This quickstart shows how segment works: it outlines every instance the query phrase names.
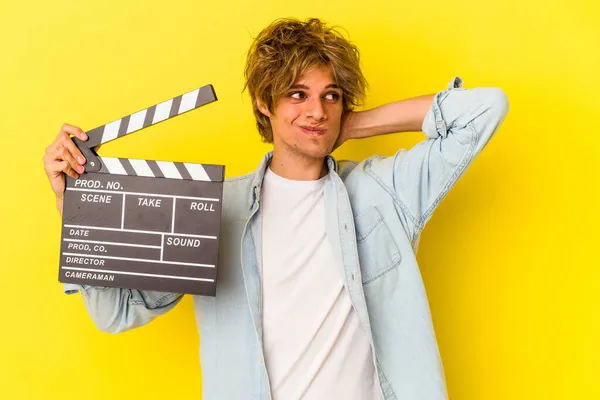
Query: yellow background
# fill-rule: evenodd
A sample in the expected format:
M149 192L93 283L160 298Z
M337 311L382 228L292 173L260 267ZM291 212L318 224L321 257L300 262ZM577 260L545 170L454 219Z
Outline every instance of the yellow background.
M81 1L21 2L3 0L0 6L0 97L2 248L0 291L0 399L56 399L74 396L88 399L169 398L200 398L201 386L197 333L189 296L176 309L143 328L117 336L98 332L88 317L79 296L65 296L57 280L61 224L42 167L43 152L65 122L89 129L211 82L219 95L219 102L103 146L100 155L227 164L227 177L252 171L269 146L260 143L247 94L242 93L244 56L254 34L278 16L316 16L345 27L362 52L362 63L371 87L366 107L442 89L455 74L463 77L465 87L500 85L510 97L511 109L505 124L438 210L425 231L418 256L428 292L451 399L600 399L600 263L598 255L600 128L599 85L600 61L600 7L597 0L505 1L430 0L308 1L297 2L107 1L90 3ZM347 143L335 155L358 160L375 153L391 155L398 147L409 147L424 137L418 132Z

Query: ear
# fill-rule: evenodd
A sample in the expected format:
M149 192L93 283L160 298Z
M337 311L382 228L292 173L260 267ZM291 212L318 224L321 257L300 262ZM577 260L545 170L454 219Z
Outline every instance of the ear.
M261 113L270 118L272 115L268 109L262 101L258 99L256 99L256 103L257 107Z

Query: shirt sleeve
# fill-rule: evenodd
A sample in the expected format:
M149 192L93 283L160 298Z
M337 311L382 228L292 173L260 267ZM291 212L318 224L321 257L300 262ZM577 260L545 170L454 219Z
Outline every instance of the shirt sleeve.
M402 149L390 157L375 157L371 162L370 168L377 178L395 198L413 225L413 236L418 235L436 208L490 140L507 115L509 106L506 94L500 88L486 87L467 89L462 88L462 79L456 76L449 84L447 89L436 94L422 124L422 129L426 138L408 150Z
M124 332L144 325L175 307L183 296L182 294L148 291L70 284L63 284L64 292L68 294L81 293L87 312L97 327L102 331L112 333Z

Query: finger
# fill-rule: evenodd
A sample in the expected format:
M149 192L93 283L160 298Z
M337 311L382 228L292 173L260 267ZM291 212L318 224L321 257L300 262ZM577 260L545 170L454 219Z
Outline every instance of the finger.
M45 165L55 160L52 154L47 151L47 153L43 156L42 160Z
M45 171L49 178L55 178L62 173L64 173L69 176L75 179L79 178L79 174L71 168L70 164L66 161L51 161L45 165Z
M74 143L67 135L63 135L60 143L62 147L67 149L73 159L75 159L79 165L84 165L86 161L84 156ZM76 169L77 165L73 165L73 168Z
M72 169L79 173L83 173L84 172L84 168L75 158L71 153L69 149L65 147L63 147L58 153L58 157L57 161L66 161Z
M88 138L87 134L80 128L69 124L64 123L62 127L60 133L64 133L75 136L84 141L88 139Z
M48 155L54 156L60 147L62 147L60 143L61 138L66 135L66 133L62 133L46 148L45 154Z

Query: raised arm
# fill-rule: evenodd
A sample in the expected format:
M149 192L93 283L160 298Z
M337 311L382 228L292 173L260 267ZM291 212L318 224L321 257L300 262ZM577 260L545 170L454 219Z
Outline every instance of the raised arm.
M366 168L391 195L401 208L407 211L412 222L413 235L418 235L436 207L487 144L504 119L508 111L508 98L500 88L485 88L463 89L461 79L457 77L450 82L447 89L438 93L388 104L371 110L351 114L345 122L344 139L367 137L395 132L423 130L427 138L413 146L410 150L400 149L391 157L374 157L366 162Z

